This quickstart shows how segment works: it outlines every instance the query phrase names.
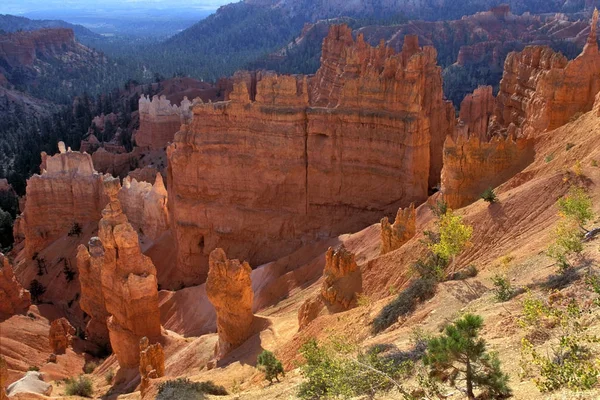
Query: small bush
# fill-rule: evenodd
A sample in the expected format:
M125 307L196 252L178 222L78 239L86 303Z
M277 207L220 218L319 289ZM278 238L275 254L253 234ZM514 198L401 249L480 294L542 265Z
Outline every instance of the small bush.
M550 163L554 158L555 157L554 154L551 154L545 157L545 161L546 163Z
M68 379L66 382L66 387L65 391L66 395L71 396L79 396L84 397L91 398L93 394L93 385L91 379L87 377L80 376L79 378L75 379Z
M431 243L428 247L435 255L446 262L450 262L455 256L459 254L469 245L473 230L472 226L464 224L461 217L450 210L440 217L439 223L440 241L437 243Z
M82 233L82 228L76 221L72 226L69 232L68 231L68 236L75 236L79 237Z
M591 162L591 166L594 167L598 167L598 161L594 159Z
M28 369L28 371L38 371L41 369L37 366L30 366Z
M37 303L40 301L40 297L45 293L46 289L37 279L35 279L31 281L29 288L28 287L32 300L33 303Z
M177 379L164 382L160 384L156 400L199 400L204 399L204 394L209 394L219 396L227 395L228 394L224 387L215 384L211 381L201 382L192 382L186 378L179 378Z
M566 144L566 151L568 151L572 149L574 146L575 148L575 144L570 142Z
M83 368L84 372L87 374L91 374L98 366L99 365L98 362L94 361L90 361L86 362Z
M448 209L448 207L447 203L443 200L437 200L436 203L429 206L433 214L438 218L439 218L447 213Z
M399 383L413 371L413 362L397 362L392 358L382 355L378 348L364 353L360 353L356 356L351 355L347 344L342 343L331 346L319 345L315 339L311 339L299 350L307 362L301 368L301 372L305 380L300 386L298 396L303 399L340 398L348 398L366 396L373 398L376 393L388 391L396 388L403 392Z
M473 265L469 265L468 267L452 274L448 277L448 280L464 280L477 276L478 272L477 268Z
M63 259L63 264L64 262L63 269L63 273L67 282L72 282L76 276L76 272L72 269L70 268L69 263L67 259Z
M265 377L271 384L274 378L279 382L279 375L285 376L285 375L281 361L278 360L273 353L267 350L263 350L259 355L257 361L257 367L265 373Z
M421 278L415 280L390 303L385 306L374 320L372 329L373 333L378 333L386 329L397 321L399 317L406 315L414 311L418 303L429 299L435 295L436 281L431 279L425 279Z
M497 196L494 191L493 188L490 187L483 192L480 197L485 201L491 204L492 203L496 203L498 200Z
M115 376L114 371L111 370L107 372L104 377L107 384L112 384L114 377Z
M509 300L514 296L515 292L509 280L505 275L497 274L492 277L492 281L494 286L495 297L498 302L504 302Z

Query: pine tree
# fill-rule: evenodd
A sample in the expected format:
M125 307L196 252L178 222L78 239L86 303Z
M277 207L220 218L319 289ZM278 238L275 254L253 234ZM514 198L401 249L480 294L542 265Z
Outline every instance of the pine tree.
M274 378L279 382L278 375L286 376L285 375L282 364L275 356L273 353L267 350L263 350L263 352L259 354L257 361L257 366L265 372L265 378L271 382L272 382Z
M507 386L508 376L500 370L500 362L496 354L487 352L485 341L478 336L483 324L483 319L478 315L466 314L463 318L446 327L444 334L437 338L431 339L428 343L428 348L424 360L425 364L430 366L432 376L448 383L456 387L457 381L464 380L466 385L466 393L469 399L475 399L474 389L478 388L485 392L488 398L505 398L511 396L511 391Z

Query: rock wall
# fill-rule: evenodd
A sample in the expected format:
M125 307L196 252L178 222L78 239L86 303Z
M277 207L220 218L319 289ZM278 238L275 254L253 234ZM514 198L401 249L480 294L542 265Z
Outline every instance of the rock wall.
M354 254L350 252L342 245L335 250L331 246L326 253L326 262L323 274L324 280L321 289L321 298L330 311L337 312L347 310L357 305L358 294L362 292L362 275L360 269L357 265Z
M232 350L238 347L246 341L252 333L254 318L252 310L253 296L252 284L250 274L252 270L247 262L242 263L238 260L229 260L222 249L216 249L210 253L210 266L206 286L206 293L209 300L216 310L217 320L217 330L219 339L215 348L215 359L220 359Z
M135 179L131 179L129 176L124 179L123 186L119 192L118 197L120 201L124 212L135 229L153 241L169 230L169 216L167 208L168 202L168 195L161 176L158 172L153 185L146 182L139 182Z
M15 277L11 266L8 259L0 252L0 321L18 313L26 311L31 304L31 297L29 292L22 287Z
M136 146L153 149L164 149L169 142L173 141L175 133L179 131L181 124L190 122L193 117L191 107L195 104L203 102L198 98L191 102L185 96L180 105L181 106L173 105L164 95L159 97L155 95L151 100L146 96L142 96L139 101L139 109L140 127L135 136Z
M590 111L593 105L595 96L600 90L600 54L598 50L597 35L598 12L596 9L593 16L589 37L583 51L576 59L569 61L562 55L545 46L529 46L519 53L510 53L506 60L504 72L492 123L493 132L507 132L518 137L531 137L545 131L550 131L567 123L575 114Z
M68 46L70 47L75 45L75 37L74 33L71 29L59 28L53 29L43 29L11 33L4 35L0 35L0 61L11 69L21 66L31 66L39 56L57 55L63 52L63 46Z
M407 208L398 210L394 223L390 224L388 218L384 217L381 221L381 253L382 255L397 249L410 240L416 234L416 212L413 203Z
M455 139L448 136L444 148L444 168L442 172L442 183L441 190L445 200L450 208L455 209L463 207L477 200L486 189L495 187L509 179L532 162L534 157L533 140L529 139L496 136L486 142L476 135L468 137L460 135Z
M20 225L25 238L25 256L30 259L34 254L59 237L68 233L76 222L81 226L89 222L97 223L101 216L101 212L108 200L103 191L103 176L94 170L90 155L66 150L64 144L59 142L59 153L53 156L42 155L42 175L33 175L27 182L27 199Z
M3 357L0 356L0 400L4 400L8 399L5 388L8 380L8 370L6 362Z
M168 185L173 232L178 246L178 270L185 285L198 284L206 279L209 253L218 246L231 255L258 265L291 252L312 240L358 230L380 219L381 214L393 215L399 207L424 201L428 195L428 189L438 183L441 168L443 140L452 131L454 115L451 105L443 100L440 68L436 64L436 51L430 47L420 48L414 38L408 37L403 51L397 54L386 46L370 47L360 36L354 42L350 28L334 25L323 44L322 66L315 76L280 76L269 73L238 74L229 101L196 105L194 109L194 119L183 127L167 150L169 162Z

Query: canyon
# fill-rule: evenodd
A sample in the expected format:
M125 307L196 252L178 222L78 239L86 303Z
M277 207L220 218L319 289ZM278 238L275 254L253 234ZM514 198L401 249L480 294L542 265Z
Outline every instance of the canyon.
M486 315L485 338L497 348L522 398L541 398L529 381L518 381L514 352L519 345L518 320L522 298L497 304L489 287L506 255L513 257L511 274L519 285L539 290L539 278L551 276L544 253L559 217L555 204L574 184L583 182L597 211L599 173L594 164L600 157L600 83L595 11L582 54L572 61L544 46L530 46L508 55L498 96L484 85L463 99L458 115L442 93L442 73L434 47L420 46L418 36L404 35L400 52L382 42L376 47L344 25L333 25L323 43L321 66L315 75L281 75L267 71L239 71L229 81L232 90L214 91L215 101L141 97L136 149L129 153L99 149L92 154L73 151L60 142L57 155L42 154L41 172L28 179L24 208L15 229L21 240L8 257L0 256L1 387L19 380L30 366L41 371L24 377L63 397L59 380L82 373L87 356L99 362L91 373L97 396L110 392L134 399L154 399L167 379L213 380L252 398L276 399L303 379L297 367L299 348L310 338L325 340L339 334L355 338L360 351L394 343L407 349L415 327L437 333L450 317L472 307ZM442 200L473 228L471 244L451 262L450 274L476 265L478 275L441 281L429 299L376 335L371 322L414 278L413 264L427 254L426 240L439 225L434 208ZM156 163L131 171L100 173L94 154L165 154L164 176ZM273 351L291 376L281 385L261 385L265 374L254 369L257 357L263 350ZM488 187L499 197L496 205L477 200ZM597 242L586 246L591 258L598 259ZM34 279L45 289L41 294L31 290ZM504 17L510 16L504 8L492 11ZM110 355L96 355L110 347Z
M355 40L346 26L333 26L323 45L323 64L315 76L281 76L263 72L238 74L229 101L196 105L192 122L183 126L167 150L169 160L167 182L174 235L176 239L178 267L185 285L202 283L206 279L208 253L218 246L234 257L247 260L252 264L261 264L293 251L309 241L359 229L411 202L420 203L426 199L430 188L437 184L442 164L442 142L452 129L454 112L451 105L443 100L440 69L435 63L435 50L430 47L419 48L416 38L407 38L402 52L396 53L385 45L373 49L360 36Z

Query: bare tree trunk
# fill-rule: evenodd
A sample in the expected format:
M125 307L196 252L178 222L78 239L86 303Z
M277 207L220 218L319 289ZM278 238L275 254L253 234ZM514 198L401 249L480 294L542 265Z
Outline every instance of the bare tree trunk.
M470 400L474 400L475 396L473 391L472 374L472 368L470 362L470 360L467 360L466 367L466 377L467 391L467 395Z

